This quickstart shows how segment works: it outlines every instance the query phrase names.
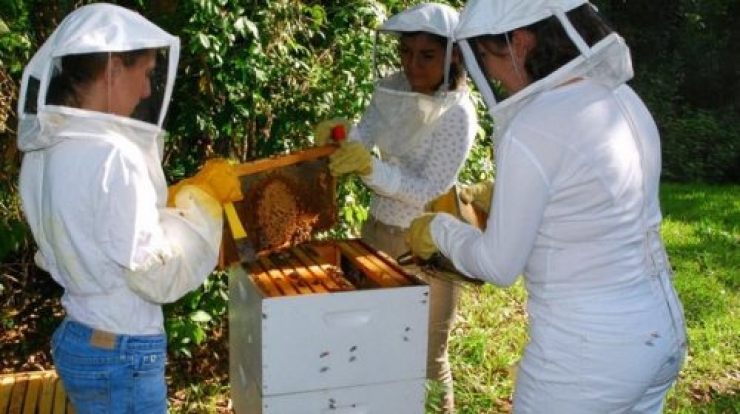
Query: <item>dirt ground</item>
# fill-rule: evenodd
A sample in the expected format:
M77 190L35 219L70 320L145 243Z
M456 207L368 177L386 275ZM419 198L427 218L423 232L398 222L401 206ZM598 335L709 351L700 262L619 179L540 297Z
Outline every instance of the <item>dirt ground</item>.
M46 273L37 271L32 268L28 271L12 271L4 272L0 280L3 290L0 296L2 307L2 330L0 330L0 373L4 374L26 371L46 370L52 367L49 351L49 341L56 326L63 317L63 311L59 303L62 290Z

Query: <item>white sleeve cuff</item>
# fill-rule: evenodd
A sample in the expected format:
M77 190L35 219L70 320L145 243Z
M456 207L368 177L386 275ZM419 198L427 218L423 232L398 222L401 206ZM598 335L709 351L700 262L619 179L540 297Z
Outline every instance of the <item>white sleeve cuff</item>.
M374 157L372 173L361 178L365 184L378 194L383 196L390 197L398 193L401 186L401 173L394 167L385 163Z
M139 295L149 301L156 303L167 303L174 302L187 293L197 288L214 269L217 262L223 225L222 210L217 201L195 186L186 186L177 194L175 209L164 209L160 211L160 222L168 244L161 247L158 254L151 256L150 260L142 264L137 270L126 270L126 280L129 287Z

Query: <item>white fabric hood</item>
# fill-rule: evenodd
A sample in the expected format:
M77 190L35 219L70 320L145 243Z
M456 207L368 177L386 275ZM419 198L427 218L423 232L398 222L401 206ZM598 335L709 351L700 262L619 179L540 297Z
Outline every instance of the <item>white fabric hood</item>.
M548 90L577 77L586 77L613 88L626 82L634 76L629 49L622 38L616 33L612 33L589 48L566 16L567 12L588 2L584 0L470 0L461 14L460 23L456 31L456 38L460 45L468 71L475 82L495 122L495 136L500 137L511 119L522 106L539 93ZM554 15L561 23L571 39L580 51L580 55L546 77L535 82L498 103L488 80L478 64L468 39L484 35L499 35L536 22Z
M146 131L148 136L156 138L160 135L173 87L179 58L180 40L161 29L137 13L119 6L101 3L84 6L77 9L64 19L33 57L24 70L18 106L19 121L18 136L19 147L23 150L30 150L48 145L44 140L51 134L55 123L49 118L50 114L65 114L81 119L94 117L124 124L141 132ZM52 76L59 72L60 58L65 55L98 52L119 52L148 48L166 48L168 58L163 73L165 77L161 94L161 104L155 124L124 117L44 104Z
M431 33L448 39L445 52L445 64L444 89L449 83L449 71L456 28L459 21L459 13L453 8L447 5L438 3L423 3L412 7L389 18L377 29L373 57L373 65L376 70L376 75L378 79L385 77L377 73L376 61L378 36L383 33L398 35L403 33L424 32Z
M410 91L411 87L403 73L399 72L377 81L372 98L363 116L370 120L366 126L368 135L373 137L373 141L380 151L383 159L402 156L418 146L420 141L435 129L437 121L452 107L458 104L469 95L467 87L461 87L457 90L428 95Z
M458 12L453 8L444 4L432 3L422 3L406 10L393 16L384 22L378 30L382 32L391 32L396 33L421 31L435 34L444 37L453 38L458 22Z
M458 23L458 12L450 6L437 3L421 3L391 17L377 29L377 34L383 33L398 36L404 33L424 32L447 38L445 53L445 67L443 84L433 96L412 91L411 86L402 70L380 78L378 71L373 96L364 116L373 121L367 123L369 132L385 159L402 156L418 145L420 140L428 135L442 115L451 107L467 96L467 88L461 87L454 91L449 91L449 76L455 29ZM376 52L378 39L376 34Z
M518 28L526 26L551 16L559 9L566 12L587 2L586 0L510 0L506 1L496 0L469 0L460 16L460 22L455 34L459 40L489 34L502 34Z

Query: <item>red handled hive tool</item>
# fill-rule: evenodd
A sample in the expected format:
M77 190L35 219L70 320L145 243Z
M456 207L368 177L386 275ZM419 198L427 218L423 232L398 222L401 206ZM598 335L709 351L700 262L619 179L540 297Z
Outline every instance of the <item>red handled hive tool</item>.
M331 138L333 142L338 143L342 142L346 140L346 131L344 125L337 125L331 129Z

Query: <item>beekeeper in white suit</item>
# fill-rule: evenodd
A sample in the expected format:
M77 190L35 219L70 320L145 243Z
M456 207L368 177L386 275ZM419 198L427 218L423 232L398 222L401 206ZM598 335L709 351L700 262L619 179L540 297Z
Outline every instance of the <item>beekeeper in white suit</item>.
M65 18L30 61L23 74L19 107L18 147L24 152L19 183L23 209L39 248L35 261L64 288L62 303L67 315L52 338L52 360L77 413L166 413L167 407L165 375L166 344L161 303L171 302L199 286L216 265L222 226L221 202L240 199L239 183L228 163L213 161L173 197L175 208L166 207L168 191L161 165L164 119L173 88L179 54L179 40L132 11L106 3L80 7Z
M528 294L529 341L520 362L513 401L515 413L660 413L667 393L677 377L686 353L685 324L660 233L661 215L658 198L661 158L658 128L643 102L625 82L633 76L629 51L622 38L605 24L593 6L582 0L471 0L463 10L457 34L470 73L479 88L495 122L496 182L492 197L481 201L479 190L469 198L493 205L484 233L445 214L424 214L412 222L409 241L414 252L425 258L438 249L464 274L507 287L523 274ZM509 96L499 101L488 81L496 81ZM490 189L491 185L481 184L474 187Z
M386 75L380 69L371 101L356 126L343 119L324 121L318 125L316 139L319 144L327 143L331 126L342 125L349 131L349 139L330 157L330 170L334 176L356 173L373 192L368 219L363 225L361 237L375 248L396 257L408 251L405 234L411 220L424 211L425 205L452 187L473 143L478 127L475 109L470 99L461 57L453 42L453 33L458 21L458 12L449 6L435 3L422 3L393 16L379 27L376 42L396 41L401 69ZM448 281L426 278L431 289L427 376L443 384L445 412L451 412L453 404L452 381L448 358L447 345L459 296L459 287ZM372 156L375 149L380 157ZM382 67L378 59L376 69Z

